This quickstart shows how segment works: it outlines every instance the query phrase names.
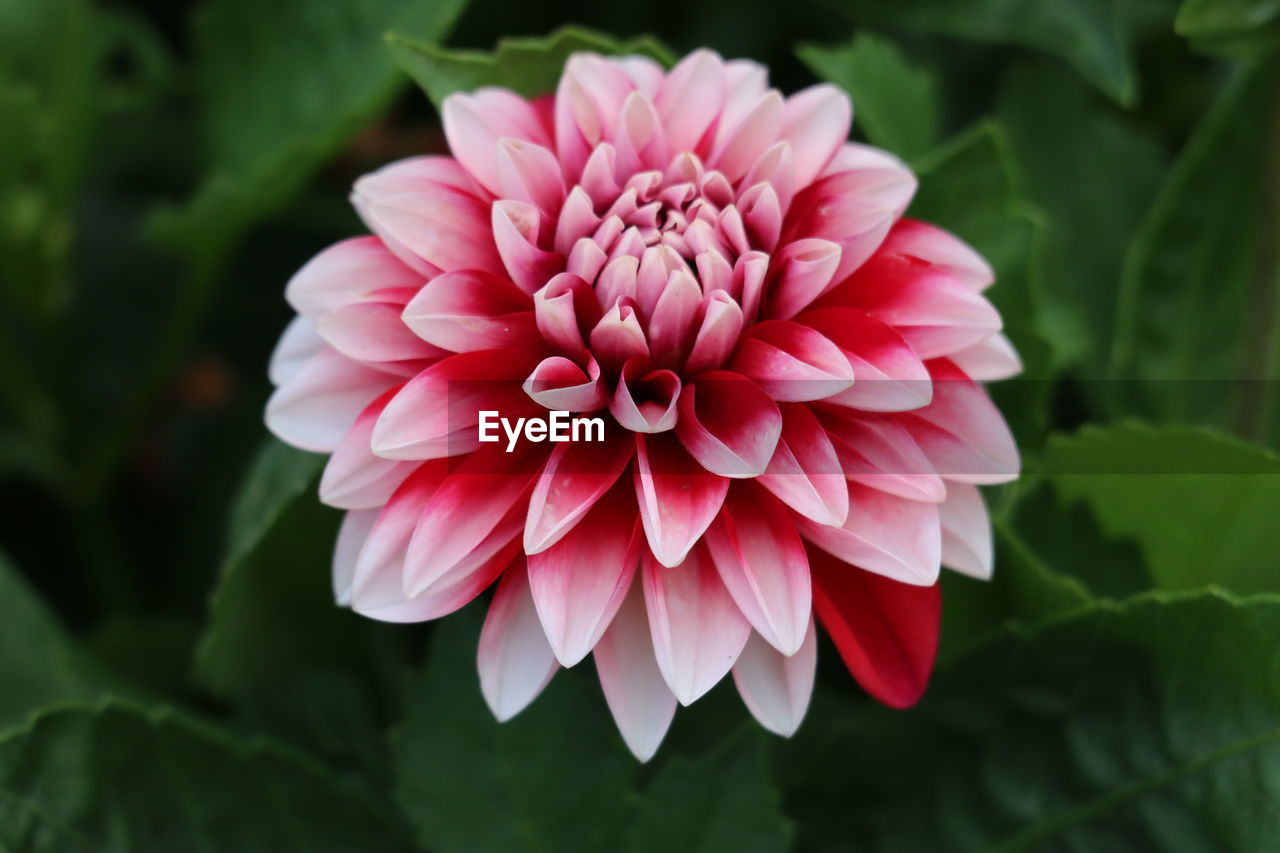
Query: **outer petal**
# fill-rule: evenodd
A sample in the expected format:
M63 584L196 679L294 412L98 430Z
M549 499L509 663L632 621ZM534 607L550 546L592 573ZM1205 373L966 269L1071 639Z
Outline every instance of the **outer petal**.
M642 578L647 612L658 665L666 682L681 704L688 705L704 694L730 670L746 642L751 628L721 581L714 564L704 548L694 548L680 566L665 567L650 556L643 563Z
M531 590L546 636L559 661L566 667L576 664L595 647L617 611L636 571L639 558L634 503L624 486L614 489L598 501L583 520L551 547L528 558Z
M384 407L398 389L391 389L368 406L361 414L328 460L322 476L319 491L321 500L328 505L346 509L366 509L383 506L399 486L417 468L417 463L389 460L373 455L370 444L374 426Z
M608 706L627 746L642 761L647 761L657 750L674 716L677 700L665 683L655 658L642 594L636 582L631 587L609 628L595 648L595 659L598 673Z
M942 563L951 569L984 580L991 578L993 567L993 548L991 524L984 501L977 487L968 484L953 482L947 486L947 499L939 507L942 530Z
M351 303L322 315L315 322L319 334L329 345L351 359L400 373L407 362L409 376L416 373L423 363L448 355L447 351L432 345L414 334L401 319L405 303L393 295L386 298L372 297Z
M659 562L668 566L679 565L720 511L729 487L729 480L706 471L694 461L673 437L665 435L637 435L637 454L634 472L635 490L644 531L651 551Z
M451 150L463 165L492 193L500 194L502 187L498 171L498 140L505 137L528 140L545 146L550 142L532 105L507 89L483 88L469 94L453 94L443 101L441 113L443 126Z
M807 326L792 322L775 320L757 324L751 328L738 347L730 366L734 370L751 379L775 401L805 401L826 399L850 388L854 383L854 369L842 350L822 334Z
M534 605L523 560L517 559L504 574L488 610L477 648L477 660L482 692L489 707L501 723L519 713L545 688L559 667L545 636Z
M380 513L380 509L356 510L345 513L338 534L333 553L331 577L335 602L340 606L346 607L350 605L357 560Z
M855 380L852 387L832 397L828 402L865 411L906 411L927 405L932 397L932 383L925 364L902 336L888 325L857 309L841 307L826 307L805 312L796 320L825 335L840 348L851 367Z
M375 291L390 288L418 288L426 281L425 276L402 262L376 236L365 236L339 242L316 255L290 279L285 292L286 299L293 308L305 316L314 317L360 299Z
M835 643L846 665L855 678L874 698L891 707L904 708L916 703L926 688L936 652L940 615L940 595L938 586L914 586L896 582L842 563L828 556L814 552L811 557L814 586L814 604L820 621Z
M851 481L912 500L938 503L946 498L946 485L908 430L898 421L881 417L858 418L828 413L824 420L844 474Z
M903 218L893 228L883 244L884 251L913 257L941 268L976 291L984 290L994 282L994 272L988 262L974 249L952 234L931 224Z
M787 738L797 730L807 710L812 693L816 672L817 644L814 624L811 618L803 643L793 656L782 655L758 634L752 632L733 669L734 681L745 705L760 724L768 730Z
M726 97L726 84L723 60L711 50L697 50L685 57L667 74L653 102L663 123L668 146L672 152L692 151L719 116Z
M268 371L269 378L273 385L280 386L296 375L311 358L325 348L325 341L317 334L313 319L303 316L296 316L288 325L274 349L270 359Z
M938 473L945 478L979 484L1007 482L1017 477L1020 465L1017 447L1005 421L986 393L949 360L940 359L928 363L935 387L933 402L928 406L899 416Z
M996 381L1010 378L1022 372L1023 368L1022 362L1012 344L1004 334L998 333L977 344L955 353L950 357L953 363L974 381Z
M353 361L325 346L273 393L267 405L266 423L271 432L285 442L300 448L317 452L331 452L338 446L363 409L396 382L395 377Z
M803 518L795 520L807 540L843 561L903 583L928 586L937 582L941 557L941 536L937 505L903 498L863 486L850 483L850 516L841 528L817 525Z
M848 136L852 119L852 106L847 95L838 88L829 84L821 84L797 93L787 99L783 119L782 139L791 144L794 153L797 184L802 187L808 185L824 170Z
M793 521L784 507L761 489L737 488L731 492L724 509L707 534L707 543L722 580L740 609L756 630L773 646L786 655L795 654L802 644L810 613L811 591L805 551Z

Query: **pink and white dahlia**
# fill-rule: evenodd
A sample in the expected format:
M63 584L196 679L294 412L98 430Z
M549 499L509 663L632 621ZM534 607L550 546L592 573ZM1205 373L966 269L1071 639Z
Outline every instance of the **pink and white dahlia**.
M330 455L319 497L347 512L334 553L333 580L338 602L374 619L409 623L445 616L496 584L477 652L482 692L499 720L511 717L533 700L557 671L593 655L607 702L629 748L643 760L654 753L680 704L695 701L730 671L750 713L774 733L790 734L805 714L815 674L815 621L827 631L854 677L874 697L894 707L912 705L925 689L938 637L940 565L981 578L991 574L991 529L977 486L1015 478L1018 454L1004 421L978 382L1014 375L1020 365L983 290L992 283L992 270L974 250L937 227L901 218L917 186L912 172L888 153L847 141L852 111L846 94L826 84L786 97L768 86L764 67L698 50L667 71L646 57L571 56L554 94L530 100L496 87L448 97L441 111L451 154L400 161L357 181L351 200L373 233L325 249L294 276L285 294L298 313L273 356L267 425L288 444ZM552 411L603 424L569 441L542 441Z

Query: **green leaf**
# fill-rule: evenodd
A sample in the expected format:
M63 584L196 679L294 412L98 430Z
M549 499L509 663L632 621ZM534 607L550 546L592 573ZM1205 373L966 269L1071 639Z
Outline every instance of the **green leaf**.
M1205 46L1228 49L1233 52L1274 45L1280 33L1280 0L1184 0L1175 19L1175 30L1180 34Z
M392 737L398 798L424 846L445 853L511 853L602 850L628 807L627 796L640 765L625 751L598 695L591 695L579 673L562 672L529 708L507 723L498 724L480 697L475 659L479 612L474 606L443 621L435 630L426 671L409 684L404 718Z
M166 708L148 712L128 705L107 704L95 707L67 707L44 712L25 728L10 732L0 744L0 847L31 853L173 851L347 851L356 850L387 853L412 849L402 824L390 810L356 782L333 775L314 762L264 741L240 741Z
M890 40L865 32L859 32L852 42L841 46L802 45L797 50L798 56L816 75L841 87L851 95L855 107L856 125L862 128L870 142L908 159L924 153L937 143L939 110L935 81L929 73L913 65Z
M0 552L0 730L21 721L32 711L52 703L93 698L115 687L115 682L77 646L4 554Z
M1258 336L1274 335L1275 291L1280 281L1257 280L1257 262L1262 241L1260 207L1268 134L1260 132L1259 117L1273 108L1278 62L1238 69L1181 154L1130 246L1120 281L1111 378L1130 381L1113 383L1118 411L1159 420L1189 421L1223 427L1242 414L1258 387L1225 380L1264 375L1255 353L1270 346Z
M497 86L507 88L529 97L554 92L566 60L573 52L588 51L604 54L638 54L648 56L668 65L674 61L672 54L653 38L644 36L628 40L618 40L583 28L565 27L543 38L503 39L493 52L447 49L431 43L430 39L398 33L389 34L388 40L393 54L403 70L413 78L438 108L445 97L454 92L470 91L483 86Z
M797 747L806 754L793 758L791 799L809 836L806 848L873 853L1048 853L1158 850L1164 853L1252 853L1267 849L1280 830L1280 817L1272 806L1280 795L1280 669L1276 665L1275 637L1280 634L1280 599L1270 595L1240 602L1216 593L1146 595L1122 604L1101 602L1031 630L1011 631L938 671L924 701L908 714L870 706L844 711L826 732L798 736ZM854 755L847 768L824 757Z
M790 849L792 826L781 813L778 791L772 780L772 769L763 731L753 728L738 736L728 739L703 756L691 759L681 755L672 756L659 770L646 791L626 832L625 853L651 853L656 850L681 851L685 853L781 853Z
M902 0L889 4L866 0L839 3L829 0L827 5L841 12L856 26L873 25L981 41L1019 44L1059 56L1073 66L1075 70L1116 101L1127 105L1136 102L1139 86L1133 64L1133 44L1143 29L1166 18L1165 3L1139 0L1081 0L1065 3L1012 0Z
M1276 535L1276 521L1280 516L1280 458L1258 447L1203 430L1175 427L1157 428L1128 424L1108 427L1087 427L1072 437L1056 436L1050 441L1042 464L1055 488L1068 500L1086 502L1106 533L1135 541L1145 554L1154 585L1159 589L1186 589L1215 584L1240 593L1280 591L1280 540Z
M1075 77L1045 61L1018 65L1006 75L997 108L1028 197L1046 214L1047 230L1040 267L1044 284L1045 316L1062 362L1080 362L1085 379L1100 379L1106 375L1108 344L1111 340L1116 294L1122 262L1131 237L1155 192L1162 173L1163 159L1159 147L1118 110L1103 102Z
M210 163L209 176L186 205L157 219L154 225L161 237L194 253L217 253L256 220L281 208L346 140L389 106L402 82L381 40L386 29L401 28L430 40L443 37L465 4L465 0L378 0L317 3L299 0L262 3L251 0L211 0L200 7L194 34L198 80L204 104Z

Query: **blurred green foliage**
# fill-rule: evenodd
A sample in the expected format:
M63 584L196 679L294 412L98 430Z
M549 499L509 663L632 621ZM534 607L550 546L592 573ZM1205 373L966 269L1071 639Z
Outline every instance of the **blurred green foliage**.
M840 851L1155 851L1249 853L1280 848L1280 547L1280 393L1280 5L1273 0L850 0L703 0L678 6L461 0L202 0L193 3L0 0L0 739L0 848L18 851L354 850L367 851ZM664 60L701 45L763 61L786 90L826 78L849 90L856 105L855 136L905 157L922 177L912 213L955 230L994 262L996 300L1031 378L992 389L1016 430L1028 473L993 495L999 568L991 584L946 577L943 646L935 682L919 708L893 713L861 695L825 646L813 708L796 738L782 742L757 731L726 685L681 713L658 758L642 768L625 753L588 674L562 671L539 702L507 725L491 721L474 677L475 607L435 627L376 625L332 606L327 567L336 517L313 497L320 459L261 440L266 358L288 316L282 283L311 253L360 228L345 201L353 177L394 158L444 147L432 104L449 92L489 84L545 91L571 50L640 51Z

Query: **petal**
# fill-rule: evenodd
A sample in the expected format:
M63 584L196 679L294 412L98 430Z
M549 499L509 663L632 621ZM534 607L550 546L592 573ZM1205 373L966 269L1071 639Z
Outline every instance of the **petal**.
M933 389L929 373L923 362L903 337L886 324L857 309L838 307L829 307L805 311L796 320L824 334L841 349L852 368L855 379L853 386L831 398L827 402L865 411L905 411L919 408L930 403Z
M945 499L947 487L907 428L893 419L849 417L828 411L823 413L823 422L836 450L841 470L850 481L912 500L939 503Z
M483 350L450 356L432 365L406 384L387 404L374 427L371 444L374 453L387 459L430 459L470 452L481 446L479 425L481 411L494 411L514 416L537 408L522 391L519 384L533 367L533 354L510 350Z
M707 164L722 173L732 182L743 177L751 166L779 139L785 110L784 102L777 90L769 90L760 95L734 127L728 127L722 118L723 137L718 128L716 147Z
M372 454L371 439L375 423L388 402L399 389L390 390L371 403L360 415L327 462L321 480L319 490L320 499L328 505L351 510L382 507L405 479L417 468L417 463L387 460Z
M595 648L595 662L606 701L627 746L639 760L646 761L653 756L665 735L674 716L677 700L666 685L656 662L642 593L637 582L627 594L609 628Z
M553 677L559 665L547 642L535 609L523 560L517 560L504 574L488 610L477 647L477 662L482 692L487 703L500 723L515 716L537 697Z
M524 524L528 496L540 468L541 453L524 448L524 452L509 453L495 444L471 454L444 479L425 505L416 525L405 556L403 585L407 596L414 597L426 591L459 567L483 560L518 535Z
M1004 334L997 333L979 343L954 353L950 357L951 361L971 379L978 381L996 381L1010 378L1022 372L1023 368L1021 360L1012 344Z
M534 320L532 302L527 295L506 278L474 270L464 270L442 274L426 284L404 308L402 318L404 324L425 341L443 349L458 352L504 348L537 349L542 341Z
M634 359L647 360L649 353L648 343L634 306L629 300L624 299L611 307L590 332L590 342L592 350L605 369L615 372Z
M1017 447L1005 421L986 393L953 364L944 359L928 362L934 385L934 399L929 406L899 416L937 472L945 478L976 484L1005 483L1017 478L1020 465Z
M648 323L648 337L650 350L655 364L662 367L677 367L683 364L697 330L697 313L703 298L700 286L687 267L672 272L655 306Z
M817 331L804 325L787 321L766 321L752 327L740 344L730 364L731 369L751 379L773 399L779 401L805 401L825 399L850 388L854 383L854 370L841 349Z
M336 540L332 561L332 583L335 602L340 606L350 606L357 559L366 542L376 520L381 510L377 509L356 510L345 513Z
M553 347L570 356L578 356L585 347L581 329L592 326L597 320L598 307L591 287L586 280L572 273L563 273L556 276L534 294L534 301L536 324L543 338Z
M604 442L569 442L556 447L539 477L530 500L524 535L525 554L536 554L554 545L569 532L616 482L634 455L634 443L630 435L608 434Z
M816 631L811 618L803 643L794 655L784 656L753 631L732 670L735 684L748 710L765 729L788 738L797 730L807 711L815 680L817 652Z
M780 407L783 414L783 430L778 446L766 472L756 480L791 509L819 524L840 526L845 522L849 511L848 488L836 451L822 425L805 405L787 404Z
M444 130L450 149L467 170L491 192L501 195L502 187L497 159L499 138L525 139L545 146L550 142L532 105L507 89L483 88L471 93L449 95L442 103L441 114Z
M909 256L939 267L974 290L979 292L994 283L994 272L988 262L974 249L955 236L940 228L920 221L901 219L893 228L883 244L883 251Z
M938 586L914 586L893 581L815 552L811 559L814 587L814 606L820 622L834 642L851 674L878 701L895 708L905 708L916 704L926 688L936 653L941 601Z
M807 557L795 525L785 507L765 492L757 489L736 488L731 491L724 508L707 533L706 540L722 581L739 608L755 629L774 647L786 655L795 654L801 646L810 617L811 594Z
M658 433L671 430L676 426L678 417L678 401L681 395L682 383L677 375L669 370L644 371L647 366L647 360L637 357L628 361L621 372L609 408L614 417L622 427L636 433Z
M599 499L583 519L550 548L528 557L531 591L547 638L562 666L573 666L596 646L618 609L635 573L639 559L634 500L623 484Z
M521 201L503 200L492 204L491 218L492 238L505 271L516 284L528 293L535 293L554 276L565 269L565 258L557 252L543 250L538 246L541 230L540 219L541 215L536 207ZM498 272L503 270L488 270Z
M565 198L566 192L562 173L554 155L544 147L531 142L510 138L502 138L498 144L496 164L501 198L523 202L533 205L548 217L556 217Z
M634 483L641 519L650 549L660 563L669 566L679 565L706 530L722 507L729 485L729 480L707 472L693 460L673 437L665 435L637 435L637 452Z
M743 312L737 302L724 290L716 290L707 294L703 301L702 315L690 354L685 365L686 375L695 376L700 373L720 368L729 357L738 342L743 326Z
M668 147L674 152L692 151L719 116L727 95L724 63L716 53L704 49L690 53L668 72L653 102L664 126Z
M963 483L954 482L947 485L947 499L938 507L942 529L942 563L951 569L984 580L991 579L993 568L993 548L991 524L984 501L977 487Z
M266 426L280 439L296 447L317 452L331 452L337 447L365 407L397 381L395 377L353 361L326 346L311 358L272 394L266 409Z
M688 705L703 695L727 673L737 659L750 633L750 626L725 588L705 548L695 548L678 567L665 567L649 554L643 564L642 581L651 634L658 666L668 686L681 704Z
M304 316L296 316L288 325L274 349L269 362L268 374L272 385L280 386L297 374L308 361L325 347L324 341L316 331L314 321Z
M798 92L787 99L783 116L782 139L790 143L794 151L797 186L806 187L825 169L848 136L852 119L852 106L847 95L838 88L829 84L820 84Z
M550 356L537 365L522 387L531 399L550 410L564 412L589 412L603 407L609 400L608 390L604 383L599 366L589 352L584 350L582 357L588 363L585 369L573 361L561 356Z
M351 359L376 366L384 363L419 362L447 355L447 351L431 344L416 335L401 319L404 308L402 301L372 298L351 303L321 315L316 322L317 333L334 349Z
M928 586L936 583L940 568L941 536L937 504L906 499L851 482L849 515L843 527L822 526L798 517L796 523L807 540L842 561L906 584Z
M774 263L777 270L770 292L767 316L779 319L789 319L802 310L828 290L833 283L833 277L840 263L842 254L841 246L828 240L816 239L802 239L786 245L778 255Z
M285 292L286 300L302 315L315 317L361 298L375 291L388 288L418 288L424 283L425 277L399 260L377 236L366 236L342 241L324 250L309 261L290 279Z
M748 478L764 473L776 447L782 426L782 418L777 406L762 389L741 375L727 371L715 371L699 376L696 382L685 386L679 400L679 419L676 425L676 434L689 453L707 470L727 477Z

